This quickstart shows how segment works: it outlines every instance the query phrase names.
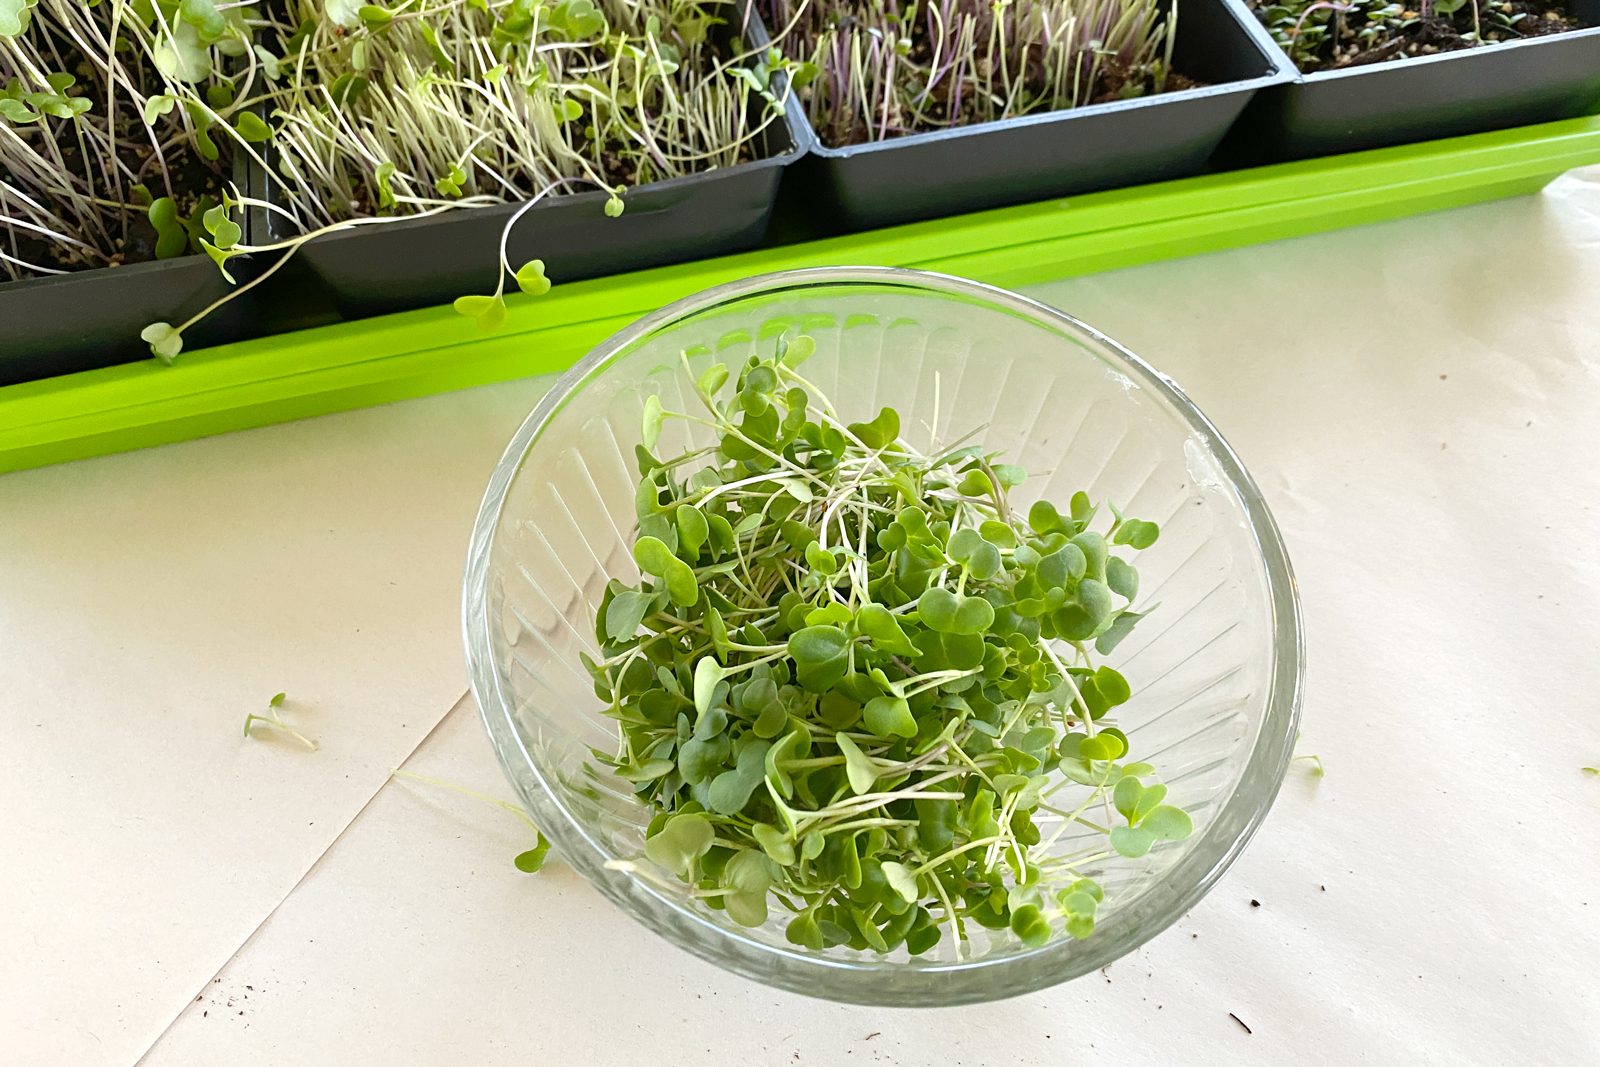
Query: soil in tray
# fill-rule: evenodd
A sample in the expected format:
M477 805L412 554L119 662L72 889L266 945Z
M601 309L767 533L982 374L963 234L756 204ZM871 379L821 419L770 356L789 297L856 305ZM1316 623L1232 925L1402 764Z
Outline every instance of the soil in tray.
M1048 52L1042 41L1071 39L1060 8L1025 2L1005 5L1000 32L992 38L996 8L984 0L868 0L797 7L798 0L757 0L757 7L770 27L795 26L778 44L793 59L816 63L818 76L799 92L813 126L825 145L840 147L1044 112L1193 88L1205 84L1163 64L1165 29L1156 6L1146 10L1142 30L1122 41L1123 54L1086 40L1078 62L1067 47ZM967 51L949 29L963 21L973 29ZM1009 97L1008 105L996 106L995 97ZM1039 30L1057 20L1049 34Z
M60 270L72 271L155 261L158 234L144 207L129 203L125 211L115 213L112 247L101 257L78 248L46 240L27 233L5 233L6 244L14 244L18 258ZM179 213L187 218L203 199L210 205L221 200L225 184L210 164L186 150L167 154L166 164ZM147 142L134 145L130 139L118 143L133 145L119 154L120 162L159 195L164 195L162 175ZM70 160L69 173L80 176L83 172L77 145L61 145L63 157ZM21 271L21 277L44 276L36 272ZM0 275L0 283L10 279ZM0 221L0 233L6 230Z
M1251 4L1252 9L1303 73L1349 68L1568 32L1584 28L1580 20L1561 4L1531 3L1526 0L1467 0L1448 14L1431 5L1361 0L1336 6L1324 0L1300 0L1293 4Z
M107 124L104 68L51 30L37 13L27 30L40 52L60 61L52 67L73 74L78 81L66 93L91 100L91 109L75 121L49 117L43 121L10 126L12 134L52 164L43 182L36 171L24 169L21 155L0 154L0 167L22 192L76 222L67 231L83 245L49 239L4 221L14 210L22 220L61 229L8 203L0 193L0 250L10 257L50 269L38 272L8 261L0 261L0 281L49 276L50 271L75 271L155 260L158 233L149 220L146 203L135 202L133 186L143 185L151 197L170 196L183 219L221 199L224 187L223 164L202 159L186 142L173 140L177 127L172 115L162 119L156 138L167 146L159 157L149 131L125 90L120 91L115 115L115 169L121 181L118 189L103 177L111 169L109 149L102 158L94 147L86 159L85 144L104 146L103 138L80 139L78 125L103 132ZM69 213L63 204L71 199L69 191L106 200L86 219ZM125 66L154 93L160 82L152 70ZM18 75L0 55L0 86ZM6 152L19 152L13 141Z

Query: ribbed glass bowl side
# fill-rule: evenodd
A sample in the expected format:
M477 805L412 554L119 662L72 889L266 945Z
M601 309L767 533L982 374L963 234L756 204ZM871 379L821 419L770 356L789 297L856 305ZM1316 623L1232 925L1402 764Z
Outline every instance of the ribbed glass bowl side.
M861 1003L923 1006L976 1001L1022 993L1097 969L1152 937L1191 906L1236 857L1271 805L1290 757L1299 705L1302 633L1292 575L1277 529L1247 473L1213 427L1175 386L1121 347L1070 317L1014 294L943 276L881 268L826 268L765 276L707 291L666 308L613 337L562 378L517 433L491 479L473 536L464 591L464 618L473 689L498 756L530 812L564 859L634 917L681 946L738 973L802 993ZM981 428L978 440L1031 472L1015 498L1065 500L1077 488L1163 526L1160 541L1140 556L1140 605L1159 604L1107 661L1130 677L1136 696L1118 713L1136 759L1152 762L1197 826L1190 840L1161 847L1143 861L1111 859L1093 871L1108 893L1092 938L1028 949L1007 932L979 931L959 956L949 936L925 958L880 957L843 948L813 951L786 942L780 908L762 928L746 929L690 900L679 885L638 857L650 811L594 761L591 749L611 750L617 737L578 658L596 652L592 616L608 578L638 579L629 549L641 404L652 391L673 411L696 404L679 353L698 374L714 360L737 366L785 332L812 335L818 350L802 371L853 420L896 406L911 444L925 446ZM710 431L672 419L658 452L707 443ZM1068 833L1056 849L1082 848L1084 836Z

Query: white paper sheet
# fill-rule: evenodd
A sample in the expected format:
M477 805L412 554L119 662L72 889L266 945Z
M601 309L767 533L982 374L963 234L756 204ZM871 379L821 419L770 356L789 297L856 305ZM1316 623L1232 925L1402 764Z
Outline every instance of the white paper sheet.
M456 610L466 542L486 471L542 386L523 383L0 477L0 947L0 1063L127 1066L137 1058L280 900L466 687ZM240 728L277 690L290 694L282 715L321 742L315 753L269 731L245 741Z
M469 798L410 782L391 782L150 1052L148 1064L418 1063L635 1065L826 1064L1299 1063L1577 1064L1600 1060L1600 780L1581 773L1600 753L1600 170L1566 178L1543 196L1061 283L1034 292L1121 339L1184 385L1246 459L1284 527L1304 595L1310 657L1302 750L1323 757L1326 779L1296 766L1270 820L1236 867L1187 918L1103 975L1003 1003L941 1012L871 1011L800 998L727 976L645 932L558 864L530 878L508 864L527 837L514 818ZM370 580L318 613L302 609L338 572L306 576L298 597L275 591L186 622L209 682L152 636L181 568L99 561L63 540L52 547L74 565L0 566L61 617L24 657L3 653L37 707L54 700L60 741L30 747L0 786L41 827L20 843L31 860L22 940L33 960L59 959L49 996L25 988L21 1048L50 1063L58 1028L91 1029L129 1049L151 1029L117 1006L118 984L194 997L199 987L150 979L148 955L229 935L245 922L237 894L265 903L269 881L254 870L314 836L249 838L254 824L234 817L243 780L258 810L287 805L308 820L349 800L323 764L216 739L256 693L291 686L318 646L307 619L383 619L407 628L407 665L343 679L369 703L348 711L329 700L312 721L327 747L347 727L352 754L372 743L367 717L456 668L453 602L442 621L421 619L422 599L377 608ZM417 753L411 768L508 797L470 705L457 710ZM130 693L184 691L183 706L225 707L203 722L198 712L151 743L146 718L106 721ZM153 620L121 653L75 619L109 606ZM93 499L67 470L39 474L37 512L61 515ZM49 954L40 933L63 925L61 899L119 906L120 916L89 913L69 946ZM435 471L436 523L466 522L492 448L467 487L444 492L447 471ZM455 574L459 545L444 534L410 541L407 567ZM275 780L234 772L201 800L194 777L223 757L274 761ZM154 459L103 482L143 500L174 465ZM331 452L321 464L305 453L291 501L351 459ZM306 522L265 543L256 561L302 558L283 546L316 531ZM84 746L98 747L89 782L62 782L40 760L69 773ZM226 440L191 447L217 472L235 471ZM410 433L440 435L441 408L419 403ZM171 537L182 521L183 497L150 505ZM211 632L247 611L252 641ZM258 626L277 634L278 660L257 654ZM76 1062L120 1062L84 1038ZM392 509L406 481L392 470L392 491L364 506ZM83 829L108 823L112 795L123 838ZM70 881L85 872L105 880L92 896ZM140 852L158 852L158 870L138 868ZM137 931L95 948L119 923Z

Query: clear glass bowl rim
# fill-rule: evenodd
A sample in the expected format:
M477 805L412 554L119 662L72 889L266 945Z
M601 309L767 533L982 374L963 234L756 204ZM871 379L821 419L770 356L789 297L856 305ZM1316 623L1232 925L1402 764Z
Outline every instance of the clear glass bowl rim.
M517 431L492 473L472 533L463 587L463 624L471 687L498 759L524 805L563 859L633 918L693 954L750 978L808 995L861 1004L931 1006L972 1003L1026 993L1097 970L1148 941L1189 910L1232 865L1262 823L1285 778L1297 732L1304 677L1303 626L1296 584L1281 534L1255 483L1220 433L1175 382L1111 338L1058 309L997 287L934 272L876 266L837 266L778 271L714 286L664 306L613 335L560 377ZM573 817L523 744L493 661L486 587L494 536L508 489L545 425L592 378L636 342L680 320L753 296L834 285L873 286L933 293L990 305L1080 339L1166 402L1190 426L1243 506L1267 579L1274 661L1263 724L1236 789L1177 865L1140 899L1144 920L1120 937L1094 936L1078 943L1059 938L1036 950L996 958L937 963L823 958L796 946L775 947L726 928L635 876L606 866L618 857ZM913 982L884 982L887 972L916 972ZM1217 832L1242 815L1238 833Z

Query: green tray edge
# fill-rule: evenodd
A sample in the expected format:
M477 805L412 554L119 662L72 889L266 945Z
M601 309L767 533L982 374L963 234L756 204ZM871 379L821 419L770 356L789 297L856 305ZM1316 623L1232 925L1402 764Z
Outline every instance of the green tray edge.
M538 299L514 297L506 326L485 335L447 306L341 324L186 353L170 368L151 360L0 388L0 473L563 370L600 341L646 312L706 287L755 274L801 266L876 264L935 270L1011 287L1308 234L1534 192L1571 167L1600 161L1600 116L1089 194L568 284Z

